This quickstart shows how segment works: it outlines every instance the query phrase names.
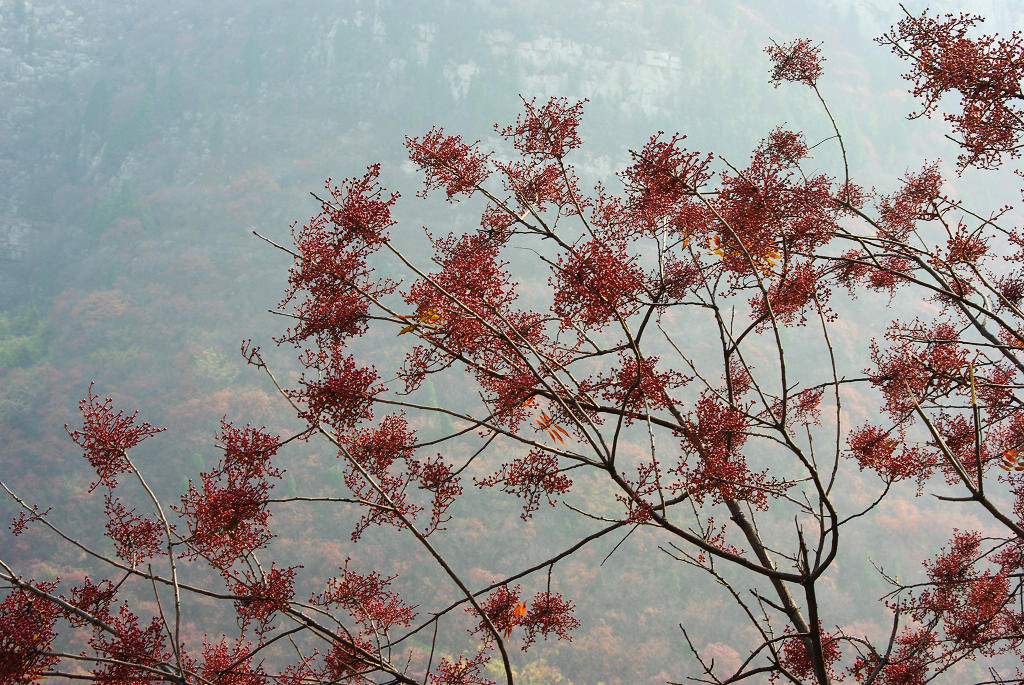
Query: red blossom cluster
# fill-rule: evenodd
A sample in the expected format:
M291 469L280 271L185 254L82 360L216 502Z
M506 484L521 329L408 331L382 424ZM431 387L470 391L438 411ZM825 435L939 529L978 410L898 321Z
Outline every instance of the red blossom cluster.
M558 315L565 330L576 326L598 330L617 320L631 315L639 306L638 297L644 289L643 273L632 262L623 243L591 240L578 243L568 255L559 257L555 276L550 279L555 291L552 311Z
M658 369L659 357L655 356L639 359L632 353L620 352L619 357L619 366L612 369L608 375L601 375L593 379L588 379L581 382L581 391L591 395L598 395L616 406L628 411L639 412L665 408L674 402L670 392L683 387L692 379L674 370ZM627 424L632 422L633 418L627 415Z
M525 613L525 602L521 602L521 585L510 586L502 585L494 590L480 605L484 614L497 632L508 638L514 628L522 624ZM482 618L474 631L487 636L490 632ZM476 612L471 608L467 608L467 612Z
M445 344L457 353L472 353L475 348L494 343L492 331L485 323L495 319L494 312L506 312L517 296L509 283L509 274L499 256L499 246L482 235L474 233L463 235L450 234L432 240L436 252L435 261L442 266L441 270L415 282L406 296L407 303L416 307L417 317L432 309L440 319L436 334L443 335Z
M327 579L325 591L312 597L311 602L326 609L337 607L346 611L361 629L360 639L373 639L381 637L394 626L408 626L416 616L414 609L403 601L399 594L388 588L397 576L384 577L375 571L363 576L348 569L349 559L344 566L340 570L340 575Z
M95 584L89 576L85 576L80 586L72 587L70 595L64 598L70 605L95 618L109 622L111 615L111 606L115 598L117 589L109 579L104 579ZM89 622L80 614L69 612L68 617L71 624L77 627L85 625Z
M955 531L948 545L934 560L925 563L928 581L922 590L909 592L902 604L919 627L907 627L895 640L897 649L881 667L877 682L895 685L922 685L965 658L974 655L996 656L1006 653L1019 659L1024 658L1024 614L1014 605L1009 592L1010 575L1020 573L1022 561L1019 544L1012 544L993 555L983 551L981 535L972 531ZM865 682L865 677L879 666L877 656L859 658L851 670L860 682ZM984 568L986 557L994 568Z
M313 426L325 426L341 431L354 427L359 422L372 418L372 397L384 389L377 383L379 376L374 366L360 364L353 355L345 354L345 347L339 343L332 343L317 350L308 350L299 358L307 370L299 377L300 388L286 390L286 396L306 406L299 415Z
M374 661L371 657L375 652L374 645L367 639L353 637L343 641L335 641L325 656L324 661L324 671L322 675L312 671L308 672L307 679L314 680L325 677L332 682L345 682L352 679L358 679L361 675L372 669Z
M758 273L765 277L778 272L784 278L790 270L796 271L790 277L796 284L806 280L799 287L802 292L814 291L820 273L816 273L809 264L795 265L790 263L794 255L811 256L815 249L830 242L837 232L839 219L863 203L863 195L859 188L849 183L837 188L832 178L822 174L807 177L799 168L799 161L808 153L802 135L778 127L756 148L747 169L723 173L712 225L714 251L722 257L722 267L737 278Z
M390 212L398 197L395 193L386 200L378 179L381 167L373 164L362 178L352 177L335 186L329 178L324 185L331 199L321 199L321 211L300 228L292 227L295 262L289 271L289 285L279 306L283 308L293 302L297 324L277 340L279 344L286 341L297 345L311 339L323 347L365 334L369 300L392 293L395 286L385 279L375 279L366 259L388 240L387 229L394 225Z
M750 470L741 451L748 437L748 418L742 411L734 406L725 405L705 392L697 402L681 431L681 449L687 458L671 471L681 476L682 480L676 487L689 493L696 502L721 502L727 499L750 502L754 507L767 508L770 493L777 490L782 486L764 473L755 473Z
M726 373L725 382L728 397L734 400L740 398L751 390L754 384L754 380L751 374L753 369L746 363L733 355L729 360L729 362L725 369Z
M791 636L783 642L782 647L779 651L780 660L789 673L799 678L809 679L815 677L814 663L810 656L805 635L795 635L790 632ZM825 666L825 671L829 678L837 678L835 667L842 656L840 648L839 635L826 633L819 622L818 629L820 634L822 658ZM778 681L782 675L775 671L770 678L772 682Z
M813 266L810 261L801 261L790 266L777 281L772 282L765 293L754 296L750 301L755 316L764 328L773 316L777 324L790 325L802 325L806 323L806 309L812 305L823 308L830 295L829 289L821 285L825 269Z
M571 641L570 632L578 628L580 622L572 615L575 607L572 603L564 600L560 594L547 591L538 592L530 602L521 599L520 595L521 589L519 585L510 588L505 584L494 590L480 606L493 627L507 638L515 628L522 627L525 631L523 647L524 651L535 642L538 636L546 638L553 633L560 639ZM490 643L493 638L482 619L473 632L482 635L485 644Z
M658 284L656 290L660 290L669 301L679 302L689 297L706 285L706 271L692 259L681 259L673 257L667 260L662 271L657 280Z
M904 242L917 227L918 221L927 221L937 218L943 198L941 191L942 180L937 163L925 164L920 173L906 173L904 177L904 185L897 191L889 195L882 196L877 203L879 235L885 239L896 242Z
M481 215L480 225L485 236L490 240L501 243L507 242L511 236L511 229L519 220L517 216L506 209L493 204L488 204Z
M995 570L979 568L981 536L973 531L956 531L947 548L931 562L924 562L930 585L908 601L914 619L925 625L935 625L935 619L941 620L947 643L944 649L993 654L1010 650L1023 657L1024 637L1020 631L1024 626L1024 615L1009 600L1009 575L1021 571L1019 552L1010 547L991 558L998 565Z
M875 291L887 291L894 296L896 288L904 281L902 275L910 269L910 262L900 257L886 256L876 256L863 249L848 250L837 256L833 272L837 282L845 286L852 297L856 298L860 288L865 286Z
M230 641L225 635L217 642L204 640L201 665L193 664L190 670L200 675L203 683L211 685L267 685L272 682L271 677L265 671L262 663L252 664L254 644L239 640Z
M495 422L513 429L517 428L531 413L530 403L538 386L538 379L535 370L521 360L505 374L480 374L477 378L488 402L493 409ZM521 338L524 342L539 349L545 349L543 343L547 342L535 316L528 319L524 316L525 324L515 326L517 330L523 331Z
M531 602L522 622L526 631L524 642L524 648L535 642L538 636L545 638L553 634L559 639L572 640L570 633L580 627L580 622L572 615L576 605L563 599L560 594L543 591L536 594Z
M475 480L478 487L493 487L500 484L503 491L524 499L522 518L527 521L539 507L542 494L546 497L549 504L553 506L557 503L557 496L569 492L573 481L559 469L557 457L543 450L533 448L526 456L502 465L499 471L489 476Z
M1016 417L1014 410L1016 403L1016 399L1013 394L1013 386L1016 384L1019 372L1016 368L1006 363L993 362L985 365L977 365L973 368L976 379L976 389L979 400L984 403L986 415L995 420Z
M84 418L83 429L70 430L66 425L65 429L74 442L85 450L83 455L97 471L98 479L89 486L92 491L100 484L113 489L118 483L118 476L131 471L131 466L126 453L145 439L166 429L156 428L147 422L136 425L137 411L127 416L123 411L114 412L112 397L102 400L91 392L94 384L90 383L87 396L78 403Z
M711 214L697 196L713 176L710 166L714 155L686 150L680 144L686 137L676 134L666 140L662 139L663 131L652 136L640 151L631 153L634 161L621 175L626 191L625 203L604 196L597 206L605 214L595 216L601 224L622 232L654 232L666 226L671 227L683 240L695 232L703 232L700 227L710 221Z
M410 476L418 481L418 487L430 493L432 497L431 506L431 520L423 532L427 536L438 530L444 530L444 526L451 518L450 510L452 506L463 491L460 475L454 473L450 465L446 463L443 456L438 454L434 458L425 460L412 460L409 464L409 470Z
M414 476L407 467L412 455L410 447L415 441L415 434L410 430L404 414L384 416L376 427L353 431L347 435L347 442L338 454L348 462L344 477L346 485L358 499L369 504L351 534L352 541L358 540L370 525L390 524L400 526L403 517L413 518L422 508L407 498L407 489Z
M539 352L558 358L559 353L551 348L541 317L537 312L520 311L511 307L517 296L499 255L499 245L481 234L432 238L436 252L435 260L442 268L412 283L405 300L416 308L416 317L424 317L429 311L436 320L432 327L419 333L422 342L410 351L400 372L408 392L416 390L428 375L450 368L452 358L462 359L484 392L498 419L514 425L524 417L522 406L537 384L537 373L528 360Z
M335 240L327 216L320 215L310 220L295 237L302 256L290 270L289 279L290 286L280 306L286 305L304 291L307 295L295 305L296 325L280 340L295 343L312 338L324 340L338 340L361 335L366 329L368 302L361 292L382 293L370 283L364 256L347 244Z
M338 185L334 185L331 179L326 180L325 187L332 199L322 201L322 212L334 225L334 237L337 245L358 244L365 245L368 250L388 240L387 230L395 224L391 216L391 210L400 195L394 193L384 200L385 191L379 183L380 164L368 166L364 176L345 179ZM300 241L296 241L298 247L302 247Z
M496 167L502 172L504 189L515 198L520 214L523 219L529 216L535 218L553 206L560 216L569 216L579 213L581 206L579 200L581 196L578 186L578 181L570 167L564 167L554 162L544 162L537 160L531 160L527 162L519 161L504 163L496 163Z
M956 264L979 265L989 252L989 240L982 235L980 230L970 231L963 222L959 222L953 233L947 240L945 261L949 264Z
M944 470L950 479L955 480L954 470L948 463L948 457L952 456L972 479L977 481L979 460L982 464L999 457L991 452L991 441L976 441L976 431L973 422L962 414L946 412L935 413L932 423L938 435L938 439L934 438L928 441L928 445L933 451L935 461L941 464L946 464Z
M212 470L201 473L199 486L190 480L188 490L181 498L181 506L176 509L186 520L190 535L187 539L190 556L202 556L217 568L226 571L233 563L265 545L273 536L269 528L270 513L266 506L272 484L268 479L280 479L283 472L270 464L279 446L279 437L248 425L240 429L223 420L220 440L225 455Z
M773 68L770 80L777 87L784 81L800 83L814 87L823 72L822 63L824 59L821 55L820 47L813 44L811 40L804 38L781 45L774 43L764 49L773 63Z
M257 625L257 634L262 635L270 630L272 620L275 614L287 610L294 596L294 586L297 566L282 568L273 567L266 571L245 568L242 577L231 586L231 592L237 597L235 603L239 624L243 631L253 622Z
M154 616L148 625L140 628L139 617L123 604L117 614L110 617L113 634L96 629L89 643L101 659L92 672L95 681L131 684L147 684L153 682L157 674L166 673L165 665L171 656L166 643L167 633L159 617Z
M55 624L60 615L56 605L23 587L17 587L0 602L0 682L15 685L26 685L39 679L41 675L59 661L59 657L49 653L50 644L57 634ZM46 582L24 581L28 585L46 593L52 592L57 587L57 582Z
M963 384L959 382L967 376L968 349L960 343L959 331L948 321L937 321L929 327L916 320L913 325L902 325L895 321L885 336L894 343L883 352L875 340L870 346L871 358L875 368L867 370L872 384L881 390L886 400L885 409L894 419L901 421L914 411L915 401L919 403L945 396L956 390L963 391Z
M586 98L569 106L567 98L552 98L538 107L536 98L529 101L524 101L525 112L517 116L515 124L502 128L495 124L495 130L503 137L511 141L515 149L524 155L561 160L571 151L580 147L582 143L578 131Z
M472 195L491 173L489 156L478 151L479 141L472 144L465 143L460 135L447 136L442 127L433 127L421 139L417 137L406 137L405 145L409 153L409 159L421 169L425 179L425 187L420 196L425 196L430 189L444 189L449 201L459 195Z
M861 469L869 469L876 472L886 481L895 481L912 478L917 478L920 482L930 476L935 467L935 461L933 457L919 449L906 445L904 432L898 429L886 430L874 425L866 424L849 432L847 436L847 442L851 455L858 463Z
M651 522L655 512L655 502L659 500L663 491L662 486L660 464L656 459L641 460L637 465L635 478L621 476L624 486L622 495L617 493L615 497L625 508L624 521L633 524L647 524Z
M704 543L715 549L737 556L743 556L744 550L731 543L727 539L727 524L716 524L715 517L709 516L706 521L704 526L704 530L701 537ZM697 559L699 563L706 563L710 555L708 550L702 547L697 554Z
M33 509L31 513L27 511L22 511L13 518L9 527L14 536L19 536L24 532L29 523L36 521L40 521L52 510L52 506L43 511L39 511L38 508Z
M460 135L444 135L444 129L436 126L427 131L423 138L406 136L406 147L409 152L409 159L423 172L425 187L419 196L424 197L431 188L443 189L450 203L457 196L463 195L470 196L490 174L490 157L479 152L479 140L471 144L465 142Z
M166 551L163 526L160 522L150 517L138 514L134 508L129 509L116 497L108 493L105 498L106 527L107 535L114 543L117 556L135 568L142 562Z
M495 681L485 677L481 673L482 669L490 659L490 654L486 651L478 651L471 659L461 655L456 661L446 656L442 658L435 673L431 675L431 685L495 685Z
M955 92L960 96L960 112L943 114L944 119L952 124L964 153L959 156L960 170L970 166L998 168L1004 155L1019 157L1020 137L1024 129L1020 104L1022 99L1021 82L1024 77L1024 37L1017 30L1003 37L983 34L973 39L969 34L983 19L979 16L962 13L931 17L925 12L918 16L908 15L877 41L884 45L890 45L894 54L909 61L910 71L903 76L914 84L909 92L921 100L922 109L910 117L930 116L937 110L944 95Z
M859 684L870 682L882 685L926 685L930 680L928 665L932 657L932 651L936 645L936 638L933 632L925 628L907 628L894 638L894 649L884 663L877 653L865 656L859 656L850 670Z

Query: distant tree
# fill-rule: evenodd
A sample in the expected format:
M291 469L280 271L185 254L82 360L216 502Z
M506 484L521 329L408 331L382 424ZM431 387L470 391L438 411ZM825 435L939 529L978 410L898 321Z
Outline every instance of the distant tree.
M294 259L282 308L292 322L276 342L296 347L303 374L289 384L277 379L257 345L243 344L246 361L268 375L305 426L290 437L224 421L218 441L224 455L170 506L158 500L135 456L137 445L162 431L89 390L81 405L83 424L67 430L97 473L90 490L103 492L112 552L90 548L4 484L22 510L11 526L17 535L50 531L109 569L104 578L28 578L0 560L8 594L0 605L0 681L14 684L56 674L120 683L478 683L515 680L513 653L548 638L570 640L579 626L574 607L590 600L560 594L560 569L579 549L597 539L642 528L655 532L666 555L703 571L748 618L753 642L702 649L682 630L702 668L696 681L917 684L945 677L964 682L963 661L984 665L984 683L1020 682L1024 639L1024 404L1020 391L1024 360L1024 237L1003 208L987 214L946 195L939 163L926 163L888 195L866 190L851 180L844 140L819 89L824 63L818 45L804 39L768 47L774 85L791 82L814 91L844 163L835 177L805 169L810 147L802 134L780 127L767 134L745 167L685 148L683 135L654 134L622 172L623 192L583 191L571 161L579 147L583 102L527 100L515 122L495 129L516 153L510 161L439 128L405 140L410 159L425 175L423 194L441 191L451 203L482 202L479 230L428 236L435 254L429 260L403 247L390 212L399 197L379 185L380 168L325 186L317 215L293 229L294 247L276 245ZM338 454L348 495L321 504L358 507L351 540L380 525L407 533L410 552L433 560L457 596L403 597L386 568L362 574L344 565L308 598L295 595L304 559L268 559L273 505L301 498L272 496L285 474L274 458L294 440L320 440ZM979 17L908 15L879 40L905 59L925 116L949 93L960 94L960 106L946 115L963 150L958 166L997 169L1021 150L1024 38L970 37ZM890 486L905 480L986 521L984 531L957 529L914 584L900 580L878 610L892 627L889 636L868 636L829 612L827 578L850 528L893 502ZM587 473L611 486L600 511L564 508L594 527L565 550L481 587L447 552L467 486L521 498L523 519L569 495ZM867 348L870 369L847 368L835 349L842 329L863 311L832 292L841 287L854 295L880 292L923 317L891 323ZM240 633L192 644L181 636L195 599L232 604ZM847 496L858 469L878 474L878 486L858 509ZM215 569L224 583L195 587L180 578L201 561ZM842 403L851 396L873 407L869 422L848 425ZM477 647L451 654L445 636L464 630L467 619ZM523 680L558 676L545 661L520 670ZM376 264L402 263L409 281L379 277ZM84 649L64 647L57 633L77 632ZM412 635L431 640L429 652L410 648ZM425 427L442 425L455 430L432 438ZM149 496L146 505L125 492L134 487Z

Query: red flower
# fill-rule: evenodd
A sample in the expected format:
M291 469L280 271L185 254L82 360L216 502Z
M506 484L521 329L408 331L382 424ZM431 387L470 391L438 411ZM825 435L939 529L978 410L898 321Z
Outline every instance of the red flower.
M624 207L608 198L599 206L610 212L603 223L624 223L635 230L648 231L659 229L667 222L685 237L711 219L710 215L695 195L713 177L709 167L714 156L684 149L680 144L686 137L676 134L667 140L660 139L664 132L657 132L639 152L631 152L634 162L621 175L627 191L627 200Z
M84 424L81 430L70 430L66 424L65 429L73 441L85 450L83 455L97 471L98 479L90 485L90 491L95 489L100 483L113 489L118 483L117 477L132 470L125 453L147 438L165 430L164 428L155 428L146 421L136 426L135 421L138 411L126 416L123 411L113 412L113 398L106 398L102 401L91 392L94 384L90 383L87 396L78 403L84 418Z
M265 685L271 681L265 672L261 663L251 665L253 645L240 640L230 644L226 636L222 636L219 642L211 643L204 639L203 650L203 662L200 671L204 682L213 685Z
M881 671L872 682L881 685L924 685L930 681L928 668L934 657L934 651L937 645L934 633L926 627L917 629L905 629L895 640L896 648ZM878 665L877 658L870 656L857 658L854 665L850 670L856 678L858 683L866 682L867 677L873 674Z
M253 569L245 569L243 578L232 585L231 592L238 596L235 603L240 625L244 629L252 622L257 623L257 632L262 635L269 630L271 621L276 613L287 610L294 596L294 584L297 566L282 568L276 568L272 566L268 571L262 572L257 576Z
M774 64L770 80L776 88L784 81L802 83L813 87L823 72L821 64L825 59L820 55L820 48L812 44L811 39L797 39L789 43L781 45L775 44L763 48Z
M57 605L25 589L15 587L0 604L0 682L15 685L27 685L41 677L41 673L48 670L59 661L58 657L49 653L50 644L57 634L54 628L60 613ZM36 583L28 582L47 594L56 589L57 582Z
M780 653L780 660L790 672L800 678L811 679L814 673L813 665L802 635L795 635L790 631L786 632L793 636L784 641ZM836 678L834 667L836 663L841 657L839 646L838 634L829 634L821 632L821 650L826 672L830 678ZM771 681L775 683L779 678L779 672L772 672ZM819 632L822 626L819 621Z
M950 264L972 264L977 265L988 252L988 240L978 231L968 232L967 227L961 222L947 242L947 252L946 261Z
M527 456L503 465L497 473L475 481L478 487L492 487L501 483L502 491L524 499L523 511L520 515L523 520L528 520L539 507L542 493L547 499L548 503L554 506L558 500L554 496L568 492L572 485L572 480L558 469L558 457L542 450L534 449Z
M658 369L659 357L649 357L639 361L633 354L620 353L619 358L621 366L612 369L609 375L581 383L581 388L588 393L598 393L619 408L639 412L668 407L673 401L668 391L685 386L692 379L676 371ZM627 424L631 423L632 419L627 419Z
M431 674L431 685L494 685L495 681L489 679L481 675L481 670L490 659L490 654L485 651L478 651L470 660L461 655L457 661L453 661L448 657L443 657L435 674Z
M431 506L431 521L422 534L428 535L438 530L444 530L443 524L449 521L451 517L448 511L463 491L460 476L454 473L439 453L432 459L423 461L413 460L409 463L410 477L414 478L419 481L419 487L433 495Z
M349 559L346 559L345 566L339 569L341 574L327 580L327 586L323 593L314 596L311 600L314 604L327 608L334 606L344 609L368 636L379 635L388 631L394 626L409 626L417 614L409 605L404 602L398 593L389 589L391 583L397 576L383 577L375 571L365 576L348 570Z
M325 188L332 198L322 203L323 214L335 225L337 245L353 243L364 245L368 249L375 249L379 244L388 240L387 229L394 225L390 212L400 195L394 193L384 200L385 189L379 184L380 164L375 164L368 167L363 177L354 177L343 180L340 185L333 185L330 178L325 183Z
M559 258L557 272L551 280L555 288L554 301L552 309L561 319L563 328L571 328L573 324L589 329L599 329L614 321L617 314L625 319L639 306L637 298L644 285L643 275L628 255L624 245L602 241L587 241L575 246L568 256Z
M352 432L347 437L346 445L338 455L348 461L344 476L345 484L357 499L369 503L351 535L353 541L358 540L369 525L388 523L400 525L399 514L412 518L420 511L420 507L406 499L406 490L414 477L407 464L411 459L412 451L409 447L415 443L415 433L409 429L404 415L390 415L383 418L376 427Z
M763 293L751 298L750 303L755 317L760 320L760 329L766 327L770 321L770 314L774 314L775 319L780 325L806 324L806 309L814 305L817 298L817 306L823 307L830 294L829 289L821 284L824 269L814 267L810 261L790 265L781 275L779 279L771 283L767 291L767 298Z
M987 35L972 38L967 35L983 18L965 13L931 17L923 13L919 16L907 16L877 41L891 46L896 55L909 61L910 69L905 78L914 82L910 92L921 100L922 109L910 117L932 116L945 93L958 92L961 112L942 115L953 127L965 152L958 159L960 170L972 165L991 169L1000 165L1004 154L1019 157L1019 141L1024 128L1021 124L1021 82L1024 77L1024 39L1018 31L1006 37Z
M271 485L267 478L280 478L284 472L271 466L269 460L278 448L279 438L247 425L244 429L235 428L229 422L222 422L221 441L225 454L215 468L200 475L201 482L198 487L190 480L188 490L182 497L181 507L174 509L186 517L190 535L188 539L190 554L206 557L216 568L227 569L238 559L266 544L272 537L268 523L270 515L266 505Z
M94 617L109 623L111 619L110 607L114 600L117 589L109 579L102 580L96 585L87 575L83 580L81 586L72 587L70 597L64 597L71 605L78 608ZM76 627L87 625L87 621L76 613L68 612L67 616L70 623Z
M147 685L155 680L153 669L166 662L171 657L165 646L166 633L163 625L158 617L153 617L149 625L144 628L139 628L138 617L126 607L122 606L118 615L112 618L111 623L116 632L112 635L98 630L90 640L90 644L105 661L99 664L92 672L97 682L113 682L128 685Z
M326 674L331 682L359 682L359 675L371 670L378 660L374 657L380 653L369 639L355 638L347 642L336 641L332 644L331 649L325 656Z
M163 524L154 519L136 514L134 509L128 510L119 499L108 494L105 499L105 510L107 517L106 529L108 537L115 543L117 556L135 568L143 561L164 552L165 542Z
M581 197L577 180L570 168L564 170L555 162L546 163L538 160L531 160L527 162L496 163L497 168L503 172L503 181L505 189L515 197L518 207L524 218L546 210L550 204L555 207L561 215L569 216L578 213L574 197L578 203Z
M374 367L359 365L354 356L343 353L345 349L339 342L320 347L318 351L308 350L299 358L309 372L315 372L315 378L303 373L299 381L302 388L285 390L289 398L306 403L306 407L299 415L315 426L323 424L340 431L353 427L360 421L372 418L371 404L373 396L382 390L376 383L379 377Z
M415 137L406 137L405 145L409 152L409 159L421 169L425 176L425 189L420 195L424 197L431 188L444 189L450 202L459 194L471 195L490 175L489 156L478 151L479 140L472 144L465 143L460 135L446 136L443 128L433 127L422 139Z
M543 591L536 594L530 604L526 615L522 618L522 622L526 629L526 637L524 643L524 649L533 643L539 635L545 639L552 634L556 635L559 639L572 640L570 632L579 628L580 622L572 615L575 605L564 600L560 594Z
M570 151L581 146L582 142L578 134L585 99L569 106L567 98L553 98L538 108L535 98L528 102L524 101L525 113L518 115L515 124L502 128L495 125L495 129L503 137L511 141L516 150L525 155L561 159Z
M959 387L953 381L966 376L968 351L960 342L959 331L949 322L940 321L926 327L917 322L910 326L894 323L886 335L895 343L883 352L874 340L870 346L871 357L876 369L867 370L872 384L881 389L886 399L886 410L895 420L901 420L914 411L914 400L924 402L926 398L944 397Z
M483 611L495 629L507 639L510 635L513 628L523 623L524 612L519 608L523 605L520 600L521 587L516 585L510 589L506 584L495 589L480 605ZM482 618L472 632L482 635L485 644L489 644L493 638L486 626ZM474 608L466 608L467 612L476 613Z
M880 235L888 240L904 241L915 228L918 221L937 218L937 204L942 199L941 190L942 179L936 162L923 167L919 174L908 173L904 175L905 184L901 189L890 195L881 197L878 206Z
M767 508L769 490L781 488L781 483L767 477L765 472L755 473L750 470L741 451L747 439L747 417L737 407L724 405L709 395L705 394L698 400L695 411L689 417L682 433L681 447L687 459L671 471L683 476L680 485L699 503L708 497L713 502L722 502L725 498L748 501L757 508Z

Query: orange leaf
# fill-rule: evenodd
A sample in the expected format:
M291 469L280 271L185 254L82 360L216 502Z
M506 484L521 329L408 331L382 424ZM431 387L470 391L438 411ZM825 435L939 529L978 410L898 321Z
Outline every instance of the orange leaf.
M999 463L999 467L1006 471L1024 471L1024 456L1015 448L1004 451L1002 454L1002 459Z

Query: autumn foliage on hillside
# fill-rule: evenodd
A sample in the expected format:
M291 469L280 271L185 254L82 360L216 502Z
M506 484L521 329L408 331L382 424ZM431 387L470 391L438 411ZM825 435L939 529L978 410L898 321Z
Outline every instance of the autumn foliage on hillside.
M273 384L302 427L287 435L226 418L216 439L221 456L169 504L146 479L145 447L167 436L90 387L69 435L94 470L93 496L106 513L110 549L93 548L53 520L49 503L2 485L21 510L10 529L72 546L105 570L103 577L27 577L0 558L7 593L0 606L0 683L23 683L60 673L114 683L514 683L522 654L544 640L570 643L581 628L578 608L596 598L567 595L563 568L586 545L647 530L661 549L648 563L696 567L747 620L736 663L717 661L685 623L680 634L700 668L677 675L711 683L751 682L921 684L943 678L965 683L968 663L983 664L985 683L1020 682L1024 646L1024 406L1019 388L1024 370L1024 235L1010 223L1008 206L990 212L949 196L941 162L925 161L888 192L859 184L823 91L827 71L821 45L802 39L766 48L775 86L810 89L834 134L820 143L782 126L768 132L745 164L689 149L684 135L658 132L632 153L618 192L602 185L587 190L574 165L585 102L524 100L514 122L494 125L503 153L437 127L405 141L410 161L424 176L420 196L442 195L453 211L481 216L478 229L426 235L432 255L405 248L410 229L391 217L400 195L381 186L381 166L324 185L315 216L292 227L292 246L259 236L291 263L278 313L288 321L275 343L294 352L300 372L280 374L257 343L242 343L242 357ZM959 169L999 170L1021 150L1024 38L978 35L979 17L909 15L878 40L905 60L920 116L942 111L960 148ZM958 530L876 605L888 634L869 634L829 608L830 579L851 529L889 506L902 480L983 521L984 530ZM517 498L521 513L503 525L523 525L550 506L590 527L569 546L482 584L460 563L452 533L471 494ZM350 528L333 532L353 553L330 577L306 577L305 560L275 555L275 512L281 505L356 509ZM383 527L405 536L410 555L433 565L451 593L410 595L401 573L359 567L357 542ZM281 453L315 446L336 455L344 490L340 497L282 495ZM841 340L860 312L848 296L880 294L921 316L891 322L873 339ZM229 606L238 632L195 639L187 623L198 605ZM843 165L830 176L809 160L816 145L834 145ZM572 499L578 483L592 479L607 487L600 508ZM868 418L850 424L844 401L871 402ZM871 367L851 366L837 350L858 345ZM213 573L202 586L183 578L197 564ZM854 483L874 488L860 505L848 496ZM676 655L664 654L667 672L681 669Z

